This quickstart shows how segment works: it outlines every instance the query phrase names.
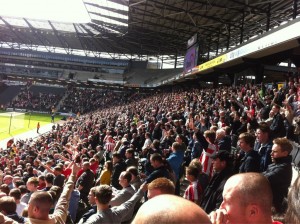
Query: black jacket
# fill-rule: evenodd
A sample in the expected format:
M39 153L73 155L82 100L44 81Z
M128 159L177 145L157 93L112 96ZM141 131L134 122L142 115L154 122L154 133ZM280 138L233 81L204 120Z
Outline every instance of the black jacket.
M241 160L240 162L239 173L254 172L259 172L260 170L260 157L257 151L251 150L250 152L246 153L245 154L245 155Z
M232 169L230 168L226 168L219 173L215 173L209 183L204 193L200 204L207 214L219 208L223 200L223 198L222 194L224 186L227 180L232 174Z
M292 177L292 168L291 161L292 163L292 158L293 157L289 156L287 157L277 158L275 162L269 165L267 170L262 175L266 176L270 183L272 189L273 195L273 204L276 209L277 212L284 212L286 209L287 205L284 199L287 195L288 193L288 189L291 183Z

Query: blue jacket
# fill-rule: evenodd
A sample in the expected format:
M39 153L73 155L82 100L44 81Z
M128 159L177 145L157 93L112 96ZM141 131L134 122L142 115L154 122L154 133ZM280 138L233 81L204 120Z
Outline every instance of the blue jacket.
M176 176L177 181L179 178L181 166L183 162L184 156L184 151L180 150L177 151L172 153L171 153L169 157L166 159L173 170Z

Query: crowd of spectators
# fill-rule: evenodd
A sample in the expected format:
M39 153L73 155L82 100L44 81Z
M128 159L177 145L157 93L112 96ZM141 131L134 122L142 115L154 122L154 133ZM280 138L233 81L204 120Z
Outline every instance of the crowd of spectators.
M56 107L61 99L63 95L52 93L46 93L38 92L38 93L30 91L30 86L26 85L21 90L18 94L9 105L6 105L9 107L22 109L38 111L45 111L50 112L52 107Z
M49 133L40 136L36 139L19 140L1 153L2 184L0 190L5 202L12 201L16 204L12 210L2 214L20 222L38 223L38 219L55 219L57 223L90 223L109 222L113 223L130 222L143 202L141 209L149 210L148 203L157 203L157 209L164 209L161 200L151 199L161 194L174 194L194 204L186 206L197 210L194 214L216 213L223 214L230 213L228 203L231 185L226 183L235 173L249 173L263 183L264 189L270 188L270 195L266 194L270 205L266 220L271 220L270 216L272 207L272 215L284 222L284 215L290 204L296 206L290 201L286 201L292 178L292 160L289 154L299 142L300 94L299 77L291 77L280 90L277 85L246 85L235 87L224 87L205 89L194 88L190 89L175 87L171 90L163 90L150 94L127 94L110 91L83 90L73 89L65 101L66 108L74 105L82 115L69 119L62 125L58 125ZM39 210L43 210L38 204L42 198L49 201L46 211L47 215L42 216ZM184 176L191 184L182 195L179 191ZM18 191L22 195L14 200L8 200L13 191ZM51 196L43 195L44 191L49 192ZM241 182L245 182L246 177L241 176ZM296 215L289 209L289 216ZM252 196L258 200L260 194ZM169 196L171 201L179 199ZM80 164L81 168L77 170L76 164ZM239 222L241 218L230 221ZM86 113L90 108L95 111ZM250 190L245 186L242 191ZM148 186L149 192L144 194ZM253 188L258 187L253 182ZM169 210L174 212L175 207Z

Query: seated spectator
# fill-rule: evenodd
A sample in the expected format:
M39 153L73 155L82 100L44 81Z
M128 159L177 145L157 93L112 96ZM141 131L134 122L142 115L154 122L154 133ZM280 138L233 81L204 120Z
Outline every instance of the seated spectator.
M115 188L119 190L122 189L121 185L119 183L119 177L121 173L121 172L126 170L126 164L123 160L120 154L116 152L114 152L112 156L113 160L113 168L111 180L111 185Z
M137 202L143 197L144 193L146 190L146 186L145 184L141 186L141 187L130 199L119 206L117 206L110 208L109 204L111 199L112 199L112 189L110 186L106 185L97 186L95 192L95 198L97 206L97 210L98 212L90 217L85 223L86 224L103 223L112 223L117 224L122 222L129 212L133 212L132 211L136 203Z
M103 170L101 172L100 176L96 182L96 185L101 184L99 185L105 184L110 185L111 181L112 172L113 168L113 165L111 161L109 160L104 163Z
M199 172L198 168L195 166L188 166L186 169L186 177L190 184L185 191L183 196L184 198L196 203L196 204L200 205L201 198L203 193L203 189L202 189L201 185L198 180Z
M148 184L147 188L148 188L147 198L150 199L159 195L164 194L170 194L174 195L175 193L175 187L173 182L166 178L162 177L154 180L152 182Z
M126 150L125 155L126 159L125 162L127 167L134 166L138 167L136 166L138 166L138 162L134 155L134 150L131 148L127 149Z
M285 138L277 138L273 140L272 152L271 150L272 165L271 163L263 174L269 180L273 194L273 205L277 213L284 213L287 207L285 199L288 193L288 188L290 187L292 178L292 168L291 161L292 163L292 158L290 154L293 148L293 147L289 140Z
M128 171L131 175L131 179L130 184L134 189L136 191L139 189L142 184L142 182L139 176L138 168L134 166L131 166L126 169L126 171Z
M114 190L113 195L113 197L110 202L110 206L118 206L129 199L135 192L135 191L131 185L130 186L131 177L131 173L130 173L127 171L123 171L120 175L119 179L119 183L122 187L122 190Z
M144 203L138 211L132 223L135 224L140 224L169 223L211 223L206 213L198 206L194 203L180 197L168 194L164 194L156 197Z
M15 188L10 191L9 196L13 197L15 199L16 205L16 213L20 216L22 216L22 213L25 208L27 208L27 204L24 204L26 203L20 201L21 199L21 193L20 189L16 188Z
M249 173L237 174L228 179L224 187L223 196L223 201L219 209L210 213L210 218L212 223L249 223L258 224L256 223L272 224L272 214L271 210L272 204L272 191L270 185L268 181L263 175L257 173L253 173Z
M26 219L21 216L19 216L16 212L16 210L17 206L15 201L13 197L7 196L5 196L0 198L0 209L1 213L14 220L18 222L19 223L25 223Z

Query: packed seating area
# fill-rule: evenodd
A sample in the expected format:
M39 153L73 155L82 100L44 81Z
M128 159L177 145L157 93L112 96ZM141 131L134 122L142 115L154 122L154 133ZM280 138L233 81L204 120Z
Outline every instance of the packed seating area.
M224 87L204 89L176 87L147 94L117 92L105 90L70 89L62 107L68 111L75 107L80 113L74 118L70 117L63 125L54 125L52 131L36 138L9 142L7 149L1 152L1 164L0 208L3 214L0 218L22 223L38 223L44 220L54 223L180 223L249 223L298 223L300 219L296 212L300 209L296 202L300 184L299 176L291 188L293 159L290 153L299 146L300 137L300 76L290 76L283 87L279 89L275 82L271 87L263 84L257 85L250 84L234 87ZM241 215L246 203L252 206L247 214ZM182 194L180 190L186 181L190 183ZM14 209L8 209L8 203L14 204ZM27 91L20 98L26 98ZM168 209L162 206L170 203Z

